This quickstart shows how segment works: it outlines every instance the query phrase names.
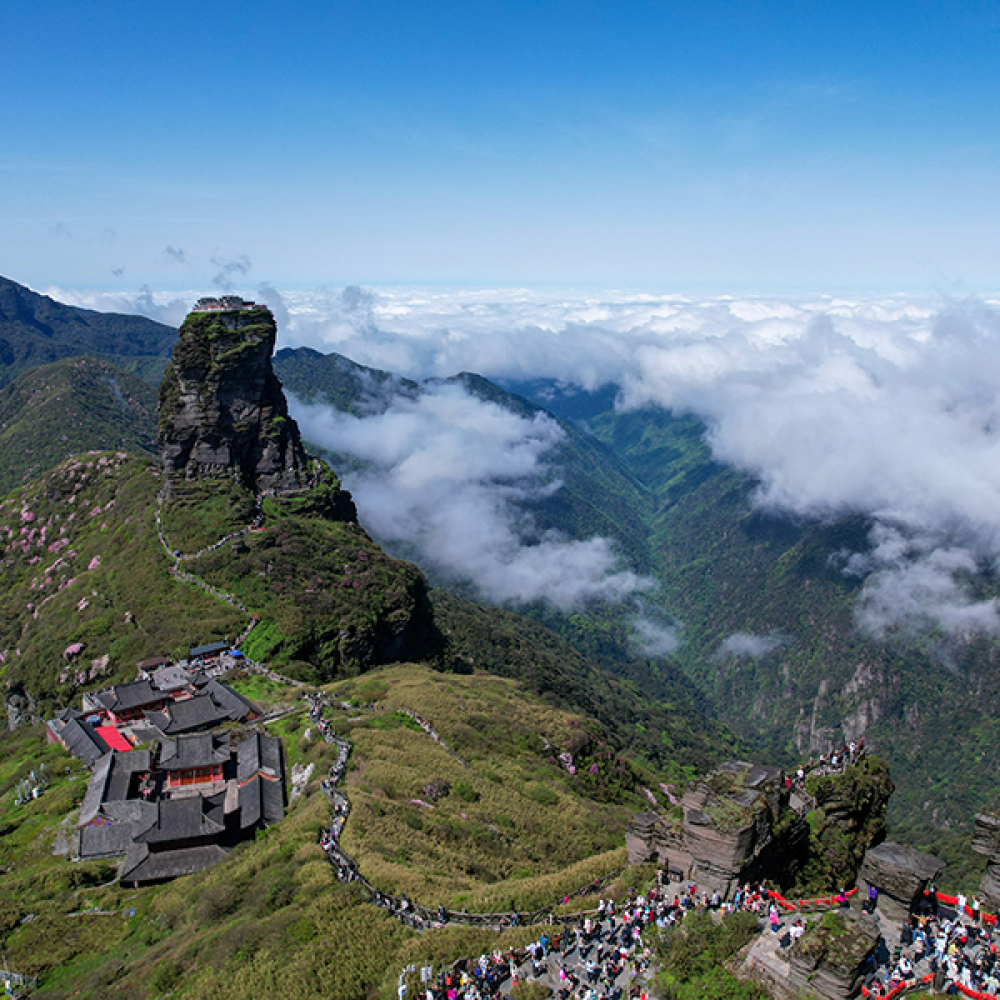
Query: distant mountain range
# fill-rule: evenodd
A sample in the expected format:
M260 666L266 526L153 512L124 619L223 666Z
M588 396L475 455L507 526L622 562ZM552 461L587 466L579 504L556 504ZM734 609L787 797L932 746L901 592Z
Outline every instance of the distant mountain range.
M67 306L0 276L0 386L36 366L75 356L86 355L102 358L122 368L146 374L151 384L158 384L177 336L175 329L140 316L107 313Z
M527 417L543 410L559 420L566 436L550 455L550 477L563 487L527 505L540 525L576 538L598 534L613 538L636 570L656 576L661 589L646 598L679 623L683 642L669 660L643 660L630 648L627 616L613 606L565 615L539 606L526 612L653 698L668 700L681 683L676 668L696 689L699 702L757 748L757 754L789 763L863 736L890 760L898 790L889 809L893 832L958 861L976 809L1000 793L1000 677L994 665L999 651L983 639L942 658L934 636L904 643L866 638L855 627L854 602L864 582L841 573L830 557L840 550L865 551L869 525L861 516L820 523L764 514L753 506L754 478L713 460L702 421L659 409L616 411L614 387L589 394L546 380L499 385L469 374L455 376L469 391ZM345 358L304 349L278 351L274 365L287 388L300 398L357 414L388 406L393 390L411 395L421 388L394 375L355 365Z
M611 606L562 615L540 605L519 616L504 612L464 630L453 651L500 672L532 669L529 647L551 644L548 667L536 670L535 685L568 683L573 671L601 668L618 676L632 697L670 715L691 740L702 709L736 731L759 756L788 763L860 735L890 760L898 790L889 809L893 836L956 859L976 809L1000 794L1000 685L996 647L984 639L946 653L934 635L905 643L867 639L856 630L852 611L862 581L843 576L829 558L840 549L865 550L868 525L861 517L823 524L769 516L753 508L753 478L713 460L701 421L656 409L617 412L613 387L586 394L543 380L499 385L473 374L455 376L468 391L525 416L545 410L559 420L566 436L551 454L551 478L562 487L526 504L539 524L573 537L611 537L635 570L657 577L661 590L648 599L680 626L683 642L671 659L641 657L634 652L626 611ZM19 375L0 395L0 491L45 471L71 450L111 447L147 451L151 441L150 401L138 382L93 364L37 368L44 361L96 352L147 374L164 365L177 332L138 317L112 317L60 305L0 278L0 380ZM301 347L276 353L273 367L284 385L300 398L361 416L422 391L419 383ZM462 582L431 580L464 595L432 594L441 620L479 614ZM600 695L589 680L575 693L595 707ZM498 652L506 643L520 651L517 670ZM725 729L710 724L703 736L726 745ZM701 738L690 745L691 759L706 757L707 745ZM333 455L336 469L350 469L351 458ZM984 595L996 591L990 580L976 581ZM560 645L543 624L573 646ZM630 711L625 699L612 715Z

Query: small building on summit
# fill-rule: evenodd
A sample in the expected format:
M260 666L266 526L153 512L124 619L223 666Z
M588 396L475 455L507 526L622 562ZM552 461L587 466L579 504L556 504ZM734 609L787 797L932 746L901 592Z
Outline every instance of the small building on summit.
M243 310L260 308L257 303L245 300L238 296L226 295L227 296L215 297L206 296L198 299L191 311L196 312L210 312L234 310Z

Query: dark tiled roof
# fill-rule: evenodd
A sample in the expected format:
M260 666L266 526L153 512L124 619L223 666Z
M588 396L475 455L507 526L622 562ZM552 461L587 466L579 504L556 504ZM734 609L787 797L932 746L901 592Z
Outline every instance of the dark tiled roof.
M110 707L112 711L122 711L138 708L163 701L162 693L155 691L148 680L139 680L124 684L117 685L113 688L114 700Z
M251 715L261 715L260 709L255 705L240 695L229 686L216 680L211 680L206 687L206 691L221 708L227 712L233 721L241 721Z
M206 869L216 864L225 858L227 852L217 845L208 845L177 850L150 851L146 843L134 843L130 849L124 863L120 877L122 882L148 882L166 880Z
M111 823L103 825L83 827L79 832L79 854L81 858L96 858L127 854L132 842L132 827L130 823Z
M237 777L240 782L246 780L261 771L268 777L274 777L284 781L284 764L281 740L258 732L237 745Z
M153 670L163 666L169 665L172 661L168 658L160 656L155 656L142 660L137 663L137 670Z
M230 719L228 713L219 707L207 693L186 700L175 702L167 706L166 711L145 713L147 720L167 736L215 726Z
M157 812L156 803L139 798L131 799L115 801L106 801L101 808L101 813L114 822L127 825L136 824L136 829L144 829L156 820Z
M229 650L229 645L224 642L215 642L191 648L190 653L190 658L195 658L203 656L209 656Z
M134 739L139 743L149 743L160 738L161 734L159 730L145 723L135 722L130 724L130 730Z
M78 826L84 826L96 818L106 802L126 800L132 787L132 777L137 772L150 770L150 754L148 749L138 749L124 754L112 751L100 758L95 765L82 803Z
M259 775L239 787L240 825L244 830L261 823L269 825L280 821L284 815L284 788L280 782L266 779Z
M79 718L69 718L61 727L57 734L65 744L72 755L84 761L87 766L93 766L100 757L108 753L110 748L90 724Z
M106 791L109 780L114 753L110 752L98 760L94 766L81 807L78 825L84 826L97 818L102 804L106 796Z
M134 836L136 843L164 845L176 842L218 836L224 832L221 797L217 796L210 799L195 795L179 799L163 799L157 803L158 815L154 823ZM219 798L218 804L213 800Z
M229 734L217 735L206 733L180 736L162 742L159 764L160 768L168 771L182 769L211 766L229 762L231 755Z

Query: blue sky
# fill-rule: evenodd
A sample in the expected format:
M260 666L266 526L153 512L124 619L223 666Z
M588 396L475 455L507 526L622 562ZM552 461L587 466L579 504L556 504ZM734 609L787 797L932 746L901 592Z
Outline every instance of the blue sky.
M563 3L115 3L74 2L5 5L0 66L0 273L29 284L108 289L208 287L226 264L247 288L265 281L287 288L359 283L534 284L726 291L996 291L1000 221L1000 7L986 3Z

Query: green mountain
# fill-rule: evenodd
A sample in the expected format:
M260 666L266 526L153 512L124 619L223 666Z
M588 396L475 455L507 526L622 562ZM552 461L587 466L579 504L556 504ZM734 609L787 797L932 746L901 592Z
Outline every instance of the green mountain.
M83 688L129 677L139 659L219 639L234 641L253 623L243 649L301 679L323 682L403 658L426 659L458 672L490 668L565 707L599 718L619 743L666 767L705 767L736 747L725 726L706 723L686 690L648 705L635 685L621 682L538 623L441 593L429 594L423 575L410 563L388 557L359 527L352 502L328 468L305 455L269 365L275 328L268 312L246 312L229 324L212 315L194 314L185 324L161 392L160 447L169 459L166 473L152 460L124 450L77 456L43 472L41 458L29 481L0 504L0 672L17 713L37 716L71 702ZM30 373L11 386L29 419L32 391L53 420L34 447L52 439L72 414L58 402L104 388L111 394L93 407L95 432L86 445L116 428L122 405L112 386L140 395L141 384L97 361L80 359ZM59 457L59 448L44 452L50 462Z
M176 337L176 331L170 327L140 316L99 312L65 305L0 276L0 386L29 369L69 357L84 355L95 356L144 376L153 385L158 384Z
M650 503L650 491L611 449L573 424L563 421L564 438L554 449L551 467L542 480L548 484L560 483L558 490L540 490L540 498L522 502L540 531L556 530L569 537L607 536L613 538L634 568L646 573L652 569L646 511ZM597 664L604 672L618 677L650 703L684 715L686 727L697 729L696 717L706 717L707 704L695 686L670 662L650 660L635 652L632 622L637 610L631 604L563 614L539 602L506 620L527 618L567 641L575 659ZM284 386L304 402L323 403L356 415L383 412L398 393L411 398L422 390L417 383L358 365L339 355L321 355L309 348L283 349L274 356L274 367ZM477 375L464 373L446 381L459 384L471 393L530 419L541 410L538 406ZM466 581L435 576L426 569L434 585L473 600L476 594ZM357 459L325 452L316 442L309 442L311 449L324 454L342 474L359 467ZM727 739L718 729L712 738Z
M585 430L615 452L648 491L649 557L662 588L656 599L684 624L684 640L675 660L724 721L773 759L791 761L862 736L890 761L897 790L888 813L892 835L957 859L964 851L975 812L1000 794L1000 679L995 668L997 647L983 639L964 647L949 646L941 635L880 641L863 636L855 626L854 607L862 582L841 574L834 557L843 550L865 551L869 524L859 516L828 523L765 515L753 506L754 479L713 460L701 421L654 408L616 412L612 395L566 392L550 382L511 385L544 401L553 411L575 415ZM723 642L740 633L772 638L773 649L759 656L723 652ZM997 592L995 582L980 580L983 596Z
M245 1000L267 994L301 1000L393 1000L401 967L430 959L436 967L498 948L522 947L551 926L524 926L501 931L451 924L418 934L370 902L357 883L341 885L317 840L331 819L331 803L320 784L337 758L337 747L318 738L299 690L255 676L230 679L237 689L283 715L268 731L283 738L289 768L312 769L284 819L235 849L217 867L135 892L118 885L110 862L72 862L52 851L63 850L86 785L86 770L33 726L0 737L0 940L9 967L39 978L39 998ZM459 675L412 664L396 664L326 686L328 722L353 745L343 785L353 807L341 840L368 879L384 891L404 894L421 905L480 913L530 912L573 896L562 912L592 911L601 897L622 900L651 883L654 866L625 869L624 834L632 816L668 776L613 748L595 719L554 707L516 682L481 673ZM42 797L16 806L13 789L18 780L44 763L49 785ZM400 710L429 718L451 754ZM571 775L554 754L568 746L581 766Z
M560 420L566 438L550 455L550 477L564 486L529 509L540 524L577 538L599 533L613 539L635 569L654 575L661 588L644 599L667 619L680 623L683 643L670 660L638 658L628 642L633 608L596 608L564 616L539 606L526 613L558 632L583 654L625 677L649 698L663 703L687 684L695 686L697 702L738 733L763 756L790 764L862 736L890 760L898 789L889 812L893 835L956 858L962 852L975 811L1000 793L1000 677L994 667L997 649L984 640L960 649L947 647L940 636L879 641L858 633L853 610L862 582L842 575L833 557L842 550L865 551L869 526L860 516L823 524L761 513L753 505L754 479L713 460L703 424L697 418L653 408L616 412L614 389L583 393L543 380L498 386L474 375L457 376L470 391L528 417L543 408ZM374 404L363 397L366 384L392 385L393 376L359 369L353 380L345 376L350 361L311 353L306 366L297 352L284 351L276 359L276 370L295 395L356 412Z
M137 453L154 452L156 431L156 392L135 375L93 358L78 357L32 368L0 389L0 495L50 469L72 455L93 450L124 450Z
M297 688L250 672L231 680L241 692L271 709L270 731L283 737L289 770L300 778L286 818L235 849L217 867L138 891L122 889L109 863L66 860L85 772L29 721L78 700L81 692L134 676L136 660L223 638L326 692L330 725L353 745L342 780L353 806L340 840L372 882L423 904L480 912L592 909L600 897L622 901L656 877L653 865L625 869L624 833L634 812L653 803L665 812L696 771L742 750L725 727L701 715L675 665L624 659L617 679L537 621L428 587L418 567L385 554L357 523L354 506L333 472L304 449L270 366L275 326L266 310L234 309L221 314L193 314L184 324L161 389L158 440L162 462L123 450L91 451L37 472L0 501L0 673L9 718L22 724L0 739L0 941L9 966L40 979L37 997L239 1000L266 994L301 1000L394 997L400 968L430 959L436 966L537 940L543 926L492 930L454 924L418 934L370 902L358 884L339 884L318 840L331 823L331 803L320 783L338 759L338 747L322 740ZM644 508L629 520L602 506L596 485L648 498L656 493L609 447L567 423L565 462L591 465L560 477L574 496L544 515L604 524L639 544L656 529ZM809 845L817 844L817 886L852 844L835 818L891 786L884 766L870 758L826 787L811 786L829 814L811 814ZM583 615L560 623L610 657L622 622ZM95 361L57 365L74 393L90 379L123 379ZM15 801L16 783L44 763L49 786L37 800ZM473 376L461 377L467 388L529 413L534 407ZM337 360L338 379L348 398L367 377ZM757 990L716 975L714 984L732 998L758 996ZM655 699L626 674L646 668L642 683L661 691Z

